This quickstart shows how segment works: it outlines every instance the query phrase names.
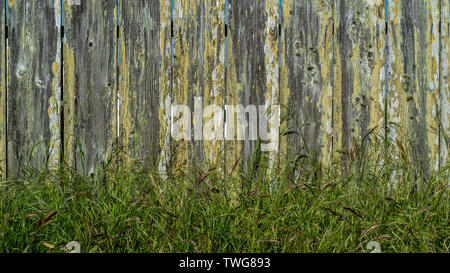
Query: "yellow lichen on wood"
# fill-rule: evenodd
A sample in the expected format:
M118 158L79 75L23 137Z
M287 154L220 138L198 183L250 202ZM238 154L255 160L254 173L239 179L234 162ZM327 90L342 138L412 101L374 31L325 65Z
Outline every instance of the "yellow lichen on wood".
M7 135L6 126L6 103L7 99L6 88L6 73L7 69L6 64L6 49L3 42L0 46L0 59L1 57L0 64L1 69L0 82L0 179L6 178L6 172L7 168L6 163L6 133ZM6 18L4 15L5 10L4 7L0 14L1 18ZM0 38L3 40L5 39L5 32L1 32ZM4 23L4 19L1 19L0 22Z
M233 48L233 40L231 35L228 35L227 44L227 64L226 73L227 77L226 88L226 93L225 104L235 106L241 104L240 99L241 94L244 92L242 85L238 82L237 68L235 62L234 63L235 58ZM225 150L225 173L230 175L233 171L233 175L238 174L241 169L242 160L242 156L241 156L243 148L242 141L232 140L227 140ZM234 126L236 129L236 120ZM245 72L245 67L243 69Z
M193 0L178 0L174 2L174 16L173 20L174 28L173 69L172 82L172 99L173 105L185 105L189 107L190 103L188 100L190 93L198 96L200 81L192 81L190 86L191 75L189 74L193 68L193 65L199 57L199 52L190 43L193 39L189 39L189 35L194 35L196 29L199 22L197 17L191 15L196 13L197 5L199 5L199 1ZM189 161L189 140L179 140L172 143L173 157L171 158L172 166L179 171L185 168ZM192 73L198 77L198 70ZM173 117L174 120L179 117ZM188 28L192 31L187 31Z
M367 58L374 58L373 68L370 76L373 81L367 80L365 83L369 90L368 94L369 94L370 107L371 111L369 126L370 129L378 127L384 135L385 113L385 102L384 98L386 78L385 80L386 58L385 52L386 42L386 38L383 32L385 24L386 9L382 0L373 1L373 4L369 6L368 15L368 19L373 27L370 34L373 37L378 36L371 42L373 43L368 52ZM381 10L381 13L377 12ZM377 35L377 31L380 33Z
M322 80L322 93L317 106L321 111L321 121L320 119L321 126L320 135L321 151L321 162L326 166L331 163L333 148L332 140L333 134L333 118L332 120L333 112L333 89L332 85L333 69L332 55L333 39L332 41L333 32L332 19L333 11L331 3L320 2L322 3L317 3L316 9L321 19L320 27L321 31L319 37L318 45L324 45L318 47L318 52L321 62L321 67L320 72Z
M441 65L440 69L441 75L440 108L441 135L440 140L440 155L441 167L449 166L450 162L450 68L449 70L450 59L450 1L442 1L441 14L441 18L442 22L441 27Z
M388 61L388 83L389 83L387 96L388 108L387 112L388 116L388 137L393 140L398 139L407 140L407 118L406 95L406 87L409 77L404 73L403 60L403 54L399 45L402 41L400 20L401 20L401 4L395 1L391 1L388 6L389 24L388 40L387 41L389 50ZM396 45L394 42L394 36L396 40Z
M58 144L59 138L59 82L59 75L54 75L58 78L54 81L52 64L60 60L59 35L59 23L60 7L53 1L48 1L40 4L30 1L9 1L9 21L10 33L15 33L8 38L8 72L8 102L15 109L8 109L8 122L11 122L6 134L11 137L6 145L9 174L13 176L26 167L40 168L53 167L58 164L60 148ZM45 24L39 24L44 14Z
M413 151L418 152L417 159L421 173L425 175L430 171L439 169L439 131L438 127L439 85L439 75L438 71L439 57L439 37L438 33L439 19L439 7L437 1L415 1L397 0L389 2L389 25L388 40L389 54L388 58L389 76L388 102L389 138L393 140L398 140ZM414 3L414 10L407 6Z
M161 63L159 77L159 108L158 115L160 124L159 143L160 141L161 152L159 157L158 168L163 177L167 177L167 169L171 158L170 143L170 132L171 128L170 123L171 105L172 101L171 94L171 59L170 52L171 48L170 27L170 18L171 0L162 0L160 3L160 45Z
M125 38L120 39L119 50L120 61L119 74L120 74L119 81L119 105L120 119L119 123L120 133L120 146L124 153L125 157L124 159L125 163L129 163L130 158L129 143L131 136L131 126L132 119L130 109L130 97L129 90L130 86L129 69L130 64L127 58L129 54L127 54L128 51L125 44ZM122 26L120 29L120 37L124 37L124 29ZM135 54L129 57L137 56Z
M107 138L105 152L104 160L110 160L113 152L118 150L119 127L120 126L119 115L119 107L118 94L117 92L118 88L116 79L119 72L117 67L118 59L118 53L117 55L119 45L117 39L114 39L112 47L114 51L112 64L114 68L113 73L110 77L110 85L109 89L113 95L108 96L108 100L112 107L112 114L109 121L107 121L110 125L111 131L109 137ZM118 26L118 7L116 3L113 10L114 17L112 21L114 26ZM96 0L92 0L94 5ZM120 40L123 41L123 39Z
M69 22L72 18L72 15L71 0L64 0L64 12L65 12L64 16L64 20L69 20Z
M408 134L407 95L407 87L409 80L409 76L405 73L403 60L404 58L400 45L402 41L401 25L400 24L402 15L401 10L401 3L394 1L390 1L388 7L387 13L389 18L388 25L387 43L388 49L387 63L388 75L388 87L386 99L387 109L387 130L386 135L388 140L393 143L398 140L403 146L407 147L408 143ZM389 155L388 159L399 160L398 156L394 153L393 155ZM395 178L398 172L394 172L390 180L395 182Z
M281 39L280 70L279 80L280 90L280 104L281 108L280 131L281 132L279 150L280 161L282 163L287 156L289 152L287 139L282 134L288 130L286 117L287 113L287 108L289 101L291 91L289 88L289 83L288 68L286 64L286 59L291 56L287 56L287 47L291 46L285 37L286 33L286 28L292 24L292 0L286 0L282 2L281 10L282 22L282 31L280 39Z
M224 103L225 85L225 39L224 26L225 0L217 0L213 1L205 2L205 20L204 24L208 26L205 30L204 34L205 38L205 49L203 58L204 68L204 75L205 79L204 86L203 107L213 104L217 105L223 108ZM224 153L224 142L223 137L216 136L218 139L210 140L204 140L204 151L207 161L217 166L222 174ZM204 119L203 124L209 121L209 119ZM195 126L195 119L192 124Z
M61 124L60 120L61 112L61 98L62 94L61 83L61 72L62 66L61 61L61 43L57 39L55 44L57 44L55 60L52 65L52 93L49 102L48 114L49 118L50 142L49 146L50 150L49 161L49 168L54 169L59 167L61 156L61 130L60 126ZM58 38L60 35L61 13L61 7L59 1L54 1L55 25L58 30Z
M333 30L332 19L333 11L331 2L323 1L282 1L281 12L282 16L281 53L279 83L280 81L280 94L282 125L281 123L280 155L283 160L290 160L298 156L298 153L307 153L325 165L330 163L332 152L332 112L332 89L333 71L332 62ZM308 24L313 24L310 28Z
M334 43L335 47L334 84L334 108L335 148L337 159L345 159L345 166L350 163L353 156L373 129L379 128L373 132L383 133L384 115L384 72L385 56L384 51L385 45L384 26L385 14L384 1L355 1L350 4L341 2L336 3L335 14L335 34Z
M271 111L276 109L273 107L279 105L279 46L278 38L279 10L279 1L273 0L265 0L265 8L267 16L265 22L265 31L264 29L265 42L264 47L266 80L265 106L267 107L268 117L273 115L278 116L280 115L277 113ZM275 160L278 154L279 142L278 144L280 124L279 119L275 119L269 118L268 127L267 125L269 138L273 138L276 137L276 139L268 139L272 144L262 144L265 145L276 145L276 147L267 147L268 151L268 165L271 170L274 166ZM274 135L271 131L277 132Z
M343 124L342 93L341 94L342 86L342 82L338 79L342 78L342 64L340 56L340 47L336 46L336 42L334 42L334 53L333 76L333 122L333 144L332 153L331 157L332 161L339 160L341 154L343 145L343 130L344 122ZM335 19L337 12L335 8L334 13ZM336 34L336 26L334 31ZM336 40L336 36L334 39Z
M58 167L59 165L61 147L60 124L60 103L61 97L60 74L60 63L58 58L58 61L54 62L52 66L53 77L52 82L52 95L49 99L49 106L48 111L50 131L50 142L49 149L50 147L49 164L49 168L53 169ZM58 56L60 53L58 50Z
M366 80L365 85L369 91L368 93L368 97L370 105L370 118L368 128L370 130L376 128L374 137L380 136L384 137L386 136L385 127L386 122L385 95L384 97L386 80L385 73L386 69L386 56L385 52L386 42L385 35L380 35L373 47L373 53L375 60L373 69L371 75L372 80L374 81ZM382 162L384 157L380 150L378 150L372 156L381 162ZM384 25L384 21L381 17L376 17L376 22L372 22L375 24ZM385 10L383 7L383 19L385 14ZM381 30L384 28L380 27L378 28ZM381 3L382 6L385 3Z
M75 104L75 57L73 51L68 44L64 44L64 129L64 161L67 166L72 166L74 147L73 147L75 138L74 137L74 126Z
M439 169L440 154L439 147L439 114L438 110L439 104L439 73L438 69L439 57L439 6L438 1L429 1L427 7L427 18L430 31L426 31L427 39L426 55L429 57L424 60L426 62L424 66L427 73L425 75L425 94L426 103L425 110L426 108L427 140L430 151L430 167L436 171Z

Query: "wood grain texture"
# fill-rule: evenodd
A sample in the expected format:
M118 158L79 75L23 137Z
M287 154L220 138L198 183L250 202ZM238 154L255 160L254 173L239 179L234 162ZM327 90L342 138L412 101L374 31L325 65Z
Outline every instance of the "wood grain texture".
M12 175L28 168L34 168L38 169L57 166L60 158L60 99L61 94L60 85L60 20L60 2L56 0L30 1L9 1L9 26L8 79L8 131L7 135L8 143L8 174Z
M242 105L246 110L249 105L255 106L257 112L260 105L279 104L278 36L278 19L279 2L271 0L263 1L244 1L230 0L228 10L228 43L226 80L226 104L234 106ZM251 165L251 159L257 147L257 140L249 140L249 133L246 129L245 140L227 141L226 156L226 164L231 171L237 162L236 173L240 171L248 172ZM263 153L269 164L274 164L274 153ZM236 138L238 129L236 125L235 132ZM251 122L247 115L246 122ZM227 122L231 121L227 117Z
M172 101L174 105L182 105L187 106L193 111L192 105L194 96L198 96L203 94L203 81L204 77L203 70L203 61L202 56L204 49L204 37L202 34L202 29L201 18L204 17L204 10L203 1L199 0L173 0L173 25L174 32L172 80ZM172 152L171 165L176 169L183 169L193 158L192 152L196 153L196 160L203 161L204 157L201 141L200 143L192 142L192 136L189 132L185 139L173 141L171 148ZM192 117L186 117L182 112L180 115L172 113L174 121L187 118L189 129L184 127L179 129L188 131L192 128Z
M280 37L280 2L275 0L265 0L265 17L264 34L265 38L264 43L264 51L265 57L264 61L265 69L265 88L264 99L260 105L265 105L267 113L263 114L260 112L258 113L259 127L262 126L261 119L267 128L266 134L260 127L259 135L262 140L261 149L267 161L267 168L266 173L269 174L271 169L277 166L274 163L279 162L278 154L280 145L279 141L280 129L280 111L272 107L280 105L280 87L279 83L280 65L279 59L280 53L280 45L279 41Z
M171 158L171 128L170 121L172 97L172 82L171 47L172 43L171 32L171 0L159 0L159 14L160 24L159 31L160 55L159 82L159 97L158 118L160 126L159 131L159 138L160 152L158 165L158 169L162 176L166 179L169 170Z
M281 154L283 158L291 158L306 154L326 163L330 160L332 145L332 54L333 33L332 16L333 9L331 1L323 1L310 0L306 1L282 1L282 43L280 76L281 92L281 103L284 107L283 115L288 119L287 124L283 124L282 133L292 133L281 139Z
M225 23L225 0L215 0L211 1L204 1L204 19L201 23L203 26L204 47L203 58L203 98L203 110L206 111L209 105L217 105L224 110L225 94ZM225 147L224 136L224 112L219 112L220 117L207 117L203 119L203 124L213 123L214 134L206 134L207 138L203 142L203 150L192 154L195 157L200 154L204 154L205 163L214 165L218 167L220 173L224 172L224 151ZM193 128L196 125L194 121Z
M441 167L447 167L450 162L450 67L449 69L450 61L450 0L441 0L441 70L440 111L441 128L440 153Z
M6 9L5 5L5 1L1 1L0 4L0 56L0 122L0 179L6 178L7 170L7 165L6 146L7 138L6 105L7 98L6 79L7 68L6 65L6 30L5 13Z
M142 163L156 165L160 152L159 136L160 132L159 109L159 83L161 59L160 40L160 8L159 1L148 1L144 0L134 1L121 0L120 5L120 60L119 65L120 123L120 136L122 148L129 159L137 160Z
M223 119L223 113L203 118L202 113L208 106L213 104L222 107L224 99L225 90L224 77L225 72L224 65L224 16L225 0L219 0L209 1L178 0L174 2L174 30L175 34L174 47L173 80L173 97L174 103L187 105L191 111L191 130L190 141L176 141L177 166L185 161L200 167L204 164L213 164L222 169L223 163L223 127L218 123L214 123L213 134L208 134L204 136L203 131L208 122L214 122L214 119ZM198 120L203 121L196 124L195 113L196 108L201 107L197 113L199 113ZM201 98L202 102L197 105L194 101L195 97Z
M402 143L406 143L413 151L411 155L413 160L419 167L416 173L426 176L433 170L437 170L439 161L438 120L437 112L439 92L438 87L439 41L438 37L439 13L438 1L414 0L397 0L389 2L388 10L389 14L388 42L389 50L388 66L389 70L388 108L389 130L389 136L391 140L399 139Z
M66 164L75 168L80 172L86 174L92 174L97 166L105 161L112 155L113 147L116 141L117 123L117 86L116 82L117 64L116 36L117 14L117 8L116 1L81 1L81 5L71 5L71 1L65 0L65 32L66 42L64 46L64 148Z
M360 0L351 2L340 0L336 2L335 21L335 52L336 60L334 68L335 74L334 103L334 120L336 149L337 155L341 153L345 169L357 151L363 145L362 140L368 140L367 134L377 128L374 132L384 135L385 113L385 102L384 97L385 79L385 2L381 0L368 1Z
M282 0L281 5L281 40L278 28L280 12L279 0L228 0L227 8L224 0L173 0L173 45L171 34L171 0L120 0L120 11L115 0L75 1L65 0L65 43L62 50L60 40L61 7L59 0L26 1L9 0L9 38L7 51L4 41L0 46L0 177L5 177L7 169L12 176L28 168L56 168L62 157L66 164L85 174L90 174L114 154L117 149L125 151L127 162L133 159L158 165L164 175L170 167L175 169L192 164L202 167L213 165L225 174L254 171L255 165L252 158L259 150L256 140L250 140L248 131L244 140L223 140L230 121L225 111L213 126L215 134L206 139L203 130L213 117L200 117L202 124L195 123L195 96L202 99L202 112L212 103L224 110L226 105L247 107L253 105L260 119L259 106L282 104L282 117L290 117L282 126L279 152L261 152L262 159L270 169L275 166L276 158L307 154L324 164L331 163L334 155L347 160L373 127L381 135L386 134L392 143L398 140L411 148L413 161L418 163L417 175L425 176L449 164L450 113L449 66L450 53L449 0L390 0L386 11L384 0L303 0ZM191 111L189 140L175 141L172 137L172 104L187 105ZM5 1L0 2L0 23L4 24ZM117 41L116 28L118 15L121 19L120 37ZM385 35L385 16L389 17L387 39ZM61 71L64 66L64 91L61 88ZM235 134L231 139L237 139L238 124L233 124ZM268 128L278 130L278 124L273 123ZM61 157L61 136L65 154ZM62 52L65 65L60 63ZM5 40L3 28L0 37ZM228 35L225 39L226 20Z

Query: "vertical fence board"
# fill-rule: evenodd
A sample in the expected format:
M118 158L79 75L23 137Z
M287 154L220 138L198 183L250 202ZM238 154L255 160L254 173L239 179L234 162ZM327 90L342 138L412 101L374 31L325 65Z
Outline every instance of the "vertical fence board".
M8 171L10 175L28 168L37 168L54 167L58 164L60 157L60 63L60 5L58 0L28 1L9 1L9 26L10 30L8 60L8 131L7 135L8 141Z
M4 179L6 176L7 165L6 164L6 133L7 135L6 128L6 78L6 48L5 43L6 39L5 35L6 33L5 12L6 8L5 5L5 1L1 1L0 4L0 56L0 122L0 179Z
M230 0L228 10L228 37L226 99L226 105L241 106L255 105L257 112L260 105L273 104L278 104L278 94L279 90L278 75L278 1L271 0L263 1L244 1ZM257 141L249 139L249 134L247 129L245 140L230 141L226 154L226 163L231 171L237 161L238 169L245 172L249 170L251 159L257 147ZM274 161L274 153L268 153L269 163ZM235 126L235 136L237 131Z
M282 1L282 42L280 78L281 90L281 104L286 107L282 115L288 119L286 128L282 128L282 135L287 134L286 140L281 138L281 153L290 157L307 154L325 162L330 159L332 143L332 44L332 27L332 1Z
M66 42L64 46L64 118L65 162L85 174L92 174L97 164L103 163L112 153L117 130L117 102L116 72L117 64L116 43L117 7L116 1L81 1L79 5L74 1L65 0L65 24Z
M160 153L159 157L158 168L163 177L167 177L167 173L171 158L171 139L170 132L171 128L170 121L172 97L172 85L171 48L172 44L171 31L171 0L160 0L159 3L160 8L159 13L160 24L159 31L160 31L159 38L160 60L161 64L159 70L159 101L158 114L160 127L159 130L159 137Z
M450 71L449 67L450 61L450 0L441 0L441 71L441 86L440 111L441 129L440 154L441 166L444 167L450 163Z
M384 131L384 123L385 105L384 96L385 82L384 78L385 56L385 2L381 0L373 1L360 0L351 2L341 0L336 1L335 38L336 61L335 66L335 89L334 93L335 111L334 117L336 132L336 152L341 153L345 166L354 155L355 150L363 145L362 140L368 140L367 135L373 129L378 128ZM373 132L380 132L379 129Z
M204 64L203 70L204 75L203 104L203 111L208 106L214 104L224 109L225 91L225 0L215 0L213 1L205 1L205 5L204 20L203 24L204 48L203 60ZM212 140L204 139L204 144L203 151L205 157L205 161L216 165L222 173L224 161L224 129L223 124L217 123L214 127L216 135L211 135ZM206 117L203 121L204 126L214 117ZM224 114L222 111L220 119L224 121ZM195 121L192 125L194 129Z
M202 111L212 104L223 107L224 84L224 0L206 1L199 1L177 0L174 4L174 28L175 32L173 90L174 102L186 105L190 108L192 121L191 126L192 131L190 136L191 140L187 143L183 141L178 141L176 152L181 164L186 159L196 165L209 162L222 166L223 141L220 132L223 128L218 129L219 124L214 126L215 135L210 135L211 139L203 138L202 124L195 124L195 106L194 97L202 97L202 103ZM199 116L199 120L203 121L203 127L214 117L203 118ZM201 110L196 112L201 114Z
M160 151L159 141L160 125L158 108L159 104L159 71L161 63L160 38L160 12L159 1L122 1L120 5L121 23L120 44L120 69L119 83L120 105L120 131L121 145L127 156L148 163L157 162Z
M267 116L268 120L264 120L264 116L261 116L261 112L258 112L259 120L267 123L267 136L265 136L261 130L259 132L260 137L263 139L268 136L270 144L262 144L261 149L264 152L267 159L267 165L270 169L266 172L270 174L269 170L273 168L279 152L280 113L275 113L276 109L272 109L271 107L280 104L280 94L279 75L280 71L279 67L280 47L279 41L280 37L280 1L274 0L265 0L265 6L264 47L263 47L265 56L264 60L265 72L265 83L264 96L260 104L267 106ZM271 120L271 116L277 117L276 120ZM272 138L276 135L276 140ZM259 124L261 127L261 122Z
M204 13L203 1L197 0L174 0L173 4L174 44L173 52L172 99L174 105L181 105L188 106L192 112L193 96L202 96L204 87L202 83L204 78L203 68L204 38L202 35L202 30L205 26L201 24ZM171 163L176 168L186 165L193 156L191 153L196 153L196 159L200 161L204 159L203 149L201 143L195 143L191 139L175 140L171 148L173 149ZM187 118L182 114L172 117L174 121ZM190 117L189 119L189 127L192 123ZM192 135L186 136L192 139ZM200 147L195 146L200 145Z
M398 138L401 142L409 144L413 151L412 158L420 167L418 172L426 176L430 169L437 169L439 158L437 105L439 93L438 87L439 43L438 35L439 15L438 1L412 0L389 1L389 22L388 35L389 57L389 71L388 108L390 127L389 137L394 140Z

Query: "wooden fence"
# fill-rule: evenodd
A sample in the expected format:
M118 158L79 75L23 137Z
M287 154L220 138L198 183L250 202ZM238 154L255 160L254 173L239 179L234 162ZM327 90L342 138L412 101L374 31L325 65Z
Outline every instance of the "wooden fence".
M239 159L245 169L256 146L256 141L174 141L170 135L170 111L172 103L194 106L194 96L202 96L204 104L258 105L281 104L283 114L293 118L282 124L280 131L294 130L298 132L281 138L278 156L309 151L326 163L338 152L348 150L374 128L393 139L409 140L419 150L421 163L427 168L436 170L449 162L450 110L449 67L450 51L450 0L119 0L47 0L1 0L0 5L1 19L0 112L0 168L3 176L12 176L27 168L54 167L63 162L87 174L118 149L133 158L157 163L162 171L170 164L210 162L231 169ZM268 158L278 157L275 153L269 153Z

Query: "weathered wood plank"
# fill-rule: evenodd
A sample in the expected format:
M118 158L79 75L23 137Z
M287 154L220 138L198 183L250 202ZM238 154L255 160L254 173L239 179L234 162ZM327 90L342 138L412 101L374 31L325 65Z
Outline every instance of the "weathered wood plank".
M159 33L160 49L160 61L161 63L159 71L159 101L158 114L160 127L159 130L159 137L160 153L159 157L158 168L163 177L167 177L167 173L171 158L171 127L170 122L172 95L172 69L171 58L172 60L171 52L172 48L171 27L171 11L172 7L171 0L160 0L159 3L160 8L159 11L160 28L159 26L160 35Z
M440 109L441 130L440 151L440 158L441 162L439 166L444 167L450 164L450 67L449 69L450 61L450 0L441 0L441 68L441 72Z
M438 127L437 107L439 92L438 87L439 41L438 36L439 14L438 1L414 0L398 0L389 2L388 10L389 16L388 40L389 54L388 62L389 72L388 104L389 138L393 140L398 139L413 150L412 160L420 166L416 173L427 176L431 169L437 169L439 160Z
M282 1L282 43L280 76L281 92L281 103L284 110L282 116L288 117L287 124L283 124L282 132L292 132L286 138L282 137L281 142L281 155L285 158L297 157L301 154L307 154L328 164L331 158L332 140L332 54L333 33L332 14L333 10L332 1L318 1L314 0L302 1L290 1Z
M334 119L336 150L343 160L344 168L347 168L356 151L363 145L362 140L370 140L365 136L374 129L378 128L374 132L384 135L385 113L385 102L384 97L385 79L385 2L381 0L368 1L360 0L351 2L340 0L336 2L335 30L335 58Z
M6 124L7 126L6 117L6 103L7 99L6 84L6 75L7 71L6 62L6 43L5 45L6 37L5 38L6 32L5 11L6 13L5 1L1 1L0 4L0 56L0 122L0 179L6 178L7 167L6 158L7 160L6 151L6 145L7 137Z
M203 27L202 35L204 39L203 66L203 107L203 111L208 112L207 107L214 104L224 109L225 93L225 5L225 0L214 0L212 1L204 1L204 19L201 23ZM203 124L208 127L208 123L215 123L212 128L214 133L209 134L208 128L204 136L203 151L198 152L193 154L194 157L202 152L206 163L216 165L219 169L220 174L224 171L224 152L225 146L224 137L224 112L219 112L220 117L212 116L203 119ZM195 121L192 126L195 128ZM216 120L220 122L214 122Z
M265 6L264 45L264 52L265 56L264 60L265 70L265 88L264 97L261 104L266 106L267 116L261 116L261 112L258 113L259 117L259 126L261 126L261 119L267 128L267 133L262 132L265 130L259 130L259 136L265 144L262 144L261 149L267 159L267 164L268 168L267 173L270 173L270 169L274 168L278 156L280 144L279 142L280 128L280 109L274 108L280 106L280 87L279 83L280 65L279 61L280 53L280 45L279 41L280 37L280 1L274 0L265 0Z
M248 111L247 106L252 105L257 112L260 105L279 104L279 95L278 44L279 1L270 0L262 1L244 1L230 0L228 10L228 41L226 79L226 104L234 106L242 105ZM226 158L227 171L233 169L236 162L238 162L235 172L242 171L247 172L251 166L251 159L257 147L257 141L250 139L251 135L247 128L245 135L245 140L238 140L238 128L234 125L235 141L227 141ZM269 164L274 164L276 153L268 152L262 154L267 157ZM278 130L277 126L273 123L269 129ZM247 123L259 121L251 121L248 116L244 119ZM227 113L227 123L231 121ZM234 121L239 120L236 114Z
M34 1L9 1L9 35L8 45L9 49L8 56L8 91L8 173L12 175L27 168L41 168L57 166L60 158L60 100L61 95L60 84L60 18L61 10L60 1L56 0Z
M218 112L213 116L203 118L202 112L206 113L209 105L213 104L222 107L225 93L224 76L225 72L224 65L224 10L225 0L203 1L176 0L174 4L174 28L175 34L174 53L173 96L174 102L188 106L191 111L191 130L190 141L177 141L177 156L181 163L186 160L190 163L197 165L205 163L218 164L221 169L223 162L223 127L218 123L213 125L211 134L203 135L203 129L208 128L208 122L212 122L216 119L223 119L223 113ZM198 113L197 120L204 121L196 123L195 113ZM201 107L201 111L194 111ZM195 97L199 98L196 104Z
M64 141L65 163L86 174L93 173L97 165L102 163L112 154L117 132L117 85L116 81L117 65L116 35L117 15L117 1L81 1L79 5L74 1L65 0L65 32L66 42L64 46Z
M128 159L136 159L142 162L155 164L158 160L160 152L159 136L160 132L159 109L159 84L161 59L160 40L160 8L159 1L149 1L143 0L133 1L121 0L120 5L120 68L119 83L120 105L120 131L121 145Z
M202 28L201 19L204 14L204 10L203 1L197 0L173 0L173 25L174 32L172 80L172 101L174 105L179 105L188 106L190 111L192 111L191 104L192 106L194 96L201 96L203 93L203 62L202 56L204 49L204 38L202 35ZM185 132L183 139L175 139L172 145L172 151L171 166L177 169L188 164L189 160L195 157L191 154L194 150L200 152L195 155L196 160L203 161L203 157L202 148L195 148L190 130L192 129L192 117L186 117L187 113L176 113L172 112L172 120L187 120L185 126L180 127L181 132ZM201 145L201 142L194 144Z

